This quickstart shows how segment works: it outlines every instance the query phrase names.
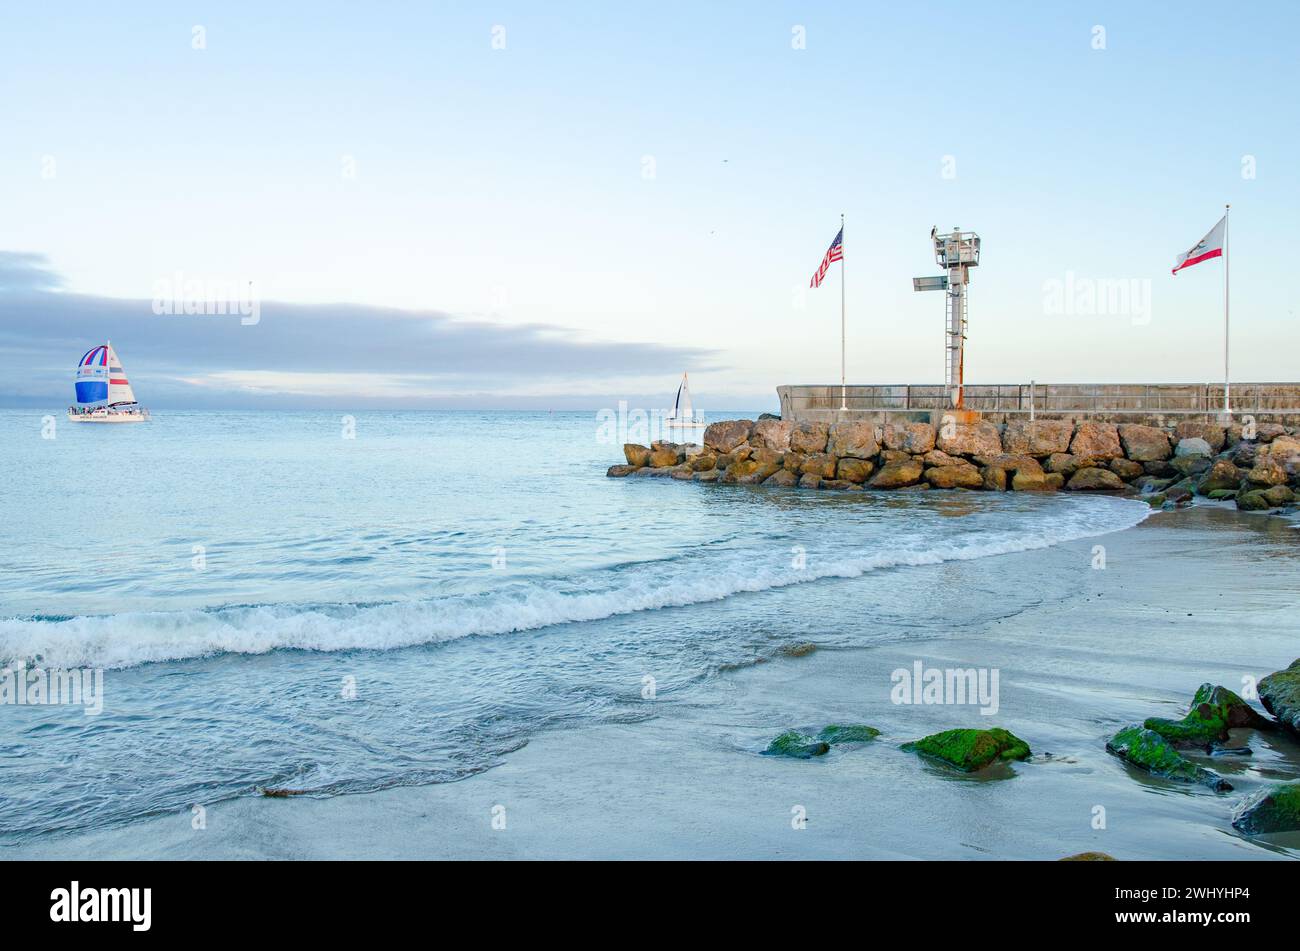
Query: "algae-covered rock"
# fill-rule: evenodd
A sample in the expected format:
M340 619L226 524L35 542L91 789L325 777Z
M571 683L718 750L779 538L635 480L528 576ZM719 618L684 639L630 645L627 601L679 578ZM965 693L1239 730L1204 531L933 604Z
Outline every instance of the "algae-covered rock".
M1239 493L1236 498L1237 509L1241 511L1265 511L1272 507L1271 504L1262 491L1254 490Z
M1286 670L1276 672L1260 680L1257 688L1261 702L1265 709L1287 728L1300 735L1300 659L1296 659Z
M817 734L817 739L832 746L843 743L858 742L867 742L873 740L880 735L880 730L866 725L843 725L833 724L825 727Z
M1118 732L1106 745L1107 751L1135 767L1159 777L1179 782L1203 784L1216 791L1228 791L1233 787L1218 774L1196 765L1182 756L1169 741L1159 734L1140 725L1134 724Z
M1250 835L1300 831L1300 783L1277 784L1262 788L1243 801L1234 812L1232 824L1237 830Z
M1000 728L986 729L953 729L925 737L920 740L904 744L902 749L939 759L961 770L968 772L976 771L996 762L1005 762L1028 759L1032 753L1028 744L1008 731Z
M1114 857L1104 852L1092 851L1086 851L1058 859L1058 861L1117 861Z
M1213 463L1211 467L1200 480L1197 486L1197 490L1201 495L1210 496L1212 492L1222 490L1232 490L1238 488L1242 477L1241 471L1228 459L1219 459Z
M1227 688L1206 683L1198 687L1185 718L1176 721L1164 718L1148 718L1142 726L1157 733L1176 746L1205 746L1216 741L1221 742L1228 739L1228 730L1235 727L1270 728L1271 724L1246 703L1242 698Z
M791 730L778 735L763 752L763 755L782 756L805 759L823 755L829 751L829 743L796 730Z
M1212 500L1219 501L1231 501L1236 499L1239 494L1239 490L1221 489L1216 489L1208 492L1207 497Z

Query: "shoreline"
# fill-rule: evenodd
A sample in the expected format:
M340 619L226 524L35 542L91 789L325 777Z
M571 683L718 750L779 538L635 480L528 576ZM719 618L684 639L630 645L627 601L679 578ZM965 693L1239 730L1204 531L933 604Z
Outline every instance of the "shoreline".
M194 830L189 810L108 829L27 842L0 850L4 858L845 858L1052 859L1092 849L1123 859L1300 858L1300 833L1251 840L1230 826L1231 807L1268 780L1300 778L1300 742L1278 733L1237 736L1256 749L1252 758L1203 761L1234 781L1231 794L1179 786L1138 773L1105 752L1104 743L1118 728L1146 716L1179 716L1198 685L1208 680L1239 690L1243 676L1262 677L1294 660L1290 597L1300 533L1283 518L1252 519L1225 508L1201 506L1153 516L1132 529L1037 550L905 571L931 571L955 592L1020 573L1031 583L1036 571L1079 571L1077 592L970 630L790 656L731 670L714 680L707 702L678 703L666 693L645 721L544 730L492 768L457 782L319 799L246 796L208 806L205 829ZM1030 743L1035 755L1000 778L956 773L898 749L906 741L953 726L1007 727ZM889 673L918 661L937 666L987 665L1001 670L1001 710L991 718L972 707L891 705ZM831 722L868 722L884 731L878 740L810 761L759 756L766 743L781 730ZM1106 570L1088 567L1097 543L1106 547ZM791 828L792 808L806 809L806 829ZM1106 810L1106 829L1093 829L1098 806Z

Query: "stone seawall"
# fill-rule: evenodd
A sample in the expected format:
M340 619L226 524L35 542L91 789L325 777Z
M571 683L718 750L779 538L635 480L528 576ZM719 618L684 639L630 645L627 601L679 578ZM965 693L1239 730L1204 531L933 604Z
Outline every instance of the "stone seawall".
M1165 427L1091 420L946 421L938 426L920 421L879 424L868 421L829 423L763 418L712 423L705 431L702 445L657 442L650 446L624 445L625 464L611 466L606 475L613 477L659 477L698 482L841 491L950 489L990 491L1099 491L1139 496L1156 506L1174 507L1190 503L1194 495L1234 501L1243 510L1290 509L1300 488L1300 430L1273 423L1227 426L1191 420Z

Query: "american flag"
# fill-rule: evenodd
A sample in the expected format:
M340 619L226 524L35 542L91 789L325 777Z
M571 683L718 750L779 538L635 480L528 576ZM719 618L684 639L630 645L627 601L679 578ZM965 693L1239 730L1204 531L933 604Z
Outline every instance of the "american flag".
M830 266L833 262L842 260L843 256L842 240L844 235L842 227L826 253L820 265L812 277L810 284L810 288L816 288L820 286Z

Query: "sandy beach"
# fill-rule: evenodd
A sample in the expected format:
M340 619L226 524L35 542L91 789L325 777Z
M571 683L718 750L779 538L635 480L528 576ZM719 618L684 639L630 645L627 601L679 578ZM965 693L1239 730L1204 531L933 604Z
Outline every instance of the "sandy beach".
M207 807L203 824L188 810L106 830L43 839L6 848L7 858L283 859L740 858L1052 859L1093 849L1124 859L1280 859L1300 857L1300 835L1245 839L1229 825L1233 804L1266 781L1300 777L1300 744L1278 732L1234 731L1254 756L1203 759L1237 787L1225 794L1144 777L1105 752L1105 740L1124 725L1148 716L1180 716L1196 687L1207 680L1241 692L1245 681L1284 667L1300 653L1293 603L1300 534L1289 520L1200 504L1191 510L1156 514L1133 529L1042 550L909 569L959 613L963 597L1017 577L1031 587L1041 575L1078 572L1075 589L972 629L880 640L878 647L828 649L741 666L718 678L706 701L675 702L671 689L659 694L641 721L545 731L490 769L462 781L327 798L268 798L253 794ZM961 775L897 748L906 741L949 727L995 725L1007 728L1031 743L1034 758L991 775ZM931 666L995 668L1000 674L999 711L988 717L972 706L894 704L889 674L919 661ZM869 723L883 732L874 743L834 748L827 756L805 761L758 755L777 732L832 723ZM853 624L853 604L847 600L835 617L808 617L806 640L815 644L826 625ZM728 602L738 618L745 617L747 595ZM1104 546L1105 569L1095 569L1097 544Z

